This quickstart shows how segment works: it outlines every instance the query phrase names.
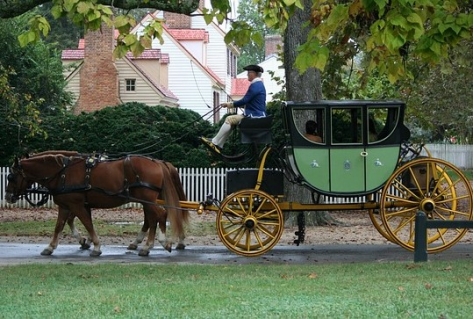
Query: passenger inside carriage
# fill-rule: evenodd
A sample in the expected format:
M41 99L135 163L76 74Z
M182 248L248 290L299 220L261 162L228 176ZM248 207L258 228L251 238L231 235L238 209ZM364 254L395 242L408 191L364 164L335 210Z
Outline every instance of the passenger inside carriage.
M313 142L322 143L322 139L317 133L317 123L313 120L308 120L305 125L305 138Z

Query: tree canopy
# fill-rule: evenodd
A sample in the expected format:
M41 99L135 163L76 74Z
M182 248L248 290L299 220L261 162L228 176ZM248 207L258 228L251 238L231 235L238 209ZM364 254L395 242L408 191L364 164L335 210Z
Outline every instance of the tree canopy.
M311 29L305 42L299 45L295 65L302 74L311 67L323 71L331 55L338 55L347 60L362 52L368 55L368 71L376 69L382 74L386 74L392 83L399 79L413 76L412 71L406 68L407 57L429 64L442 64L446 66L444 70L449 69L449 55L451 49L464 39L472 39L472 2L465 0L311 0L309 19L306 23ZM139 38L129 33L137 22L133 16L125 11L117 15L113 10L117 8L128 10L142 8L149 8L190 15L199 7L199 0L145 1L125 0L29 0L22 1L6 0L0 2L0 19L17 16L47 2L52 2L51 13L54 18L66 17L87 30L98 30L102 23L114 24L119 33L115 54L120 57L131 51L137 56L146 48L150 47L152 38L161 39L162 23L159 19L147 26ZM252 0L262 14L267 27L285 31L289 20L294 13L305 9L305 0L276 0L272 1ZM231 30L227 33L226 41L242 45L251 41L263 41L262 37L256 35L262 30L255 30L247 22L233 21ZM20 37L20 42L24 45L48 35L51 25L44 15L38 14L29 20L30 29ZM228 0L211 0L212 9L203 8L202 13L207 23L214 21L221 23L225 20L231 8Z

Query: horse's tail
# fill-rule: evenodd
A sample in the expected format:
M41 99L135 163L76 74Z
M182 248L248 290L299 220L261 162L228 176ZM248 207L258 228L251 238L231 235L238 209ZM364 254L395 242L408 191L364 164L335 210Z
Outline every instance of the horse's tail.
M172 164L168 162L164 162L164 163L169 170L173 184L178 195L180 201L186 201L187 199L181 180L177 169ZM181 215L180 219L181 218L184 224L189 222L189 211L186 209L180 209L179 212Z
M184 238L184 225L188 220L189 215L188 210L184 211L180 207L180 203L179 201L184 194L184 189L181 194L175 183L176 181L176 175L175 177L172 169L171 171L166 164L162 164L163 172L163 177L164 175L162 190L163 194L163 198L167 206L168 215L170 219L170 223L173 233L180 238ZM179 181L179 175L178 178Z

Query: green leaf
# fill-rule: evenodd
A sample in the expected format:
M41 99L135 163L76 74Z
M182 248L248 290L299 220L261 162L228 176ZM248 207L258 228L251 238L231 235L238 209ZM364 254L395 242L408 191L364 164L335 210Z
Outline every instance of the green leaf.
M59 5L53 5L51 9L51 13L54 18L57 19L62 16L63 12L62 7Z
M64 0L63 6L65 10L65 11L69 12L72 11L72 10L76 4L79 0Z
M22 34L21 33L18 37L19 42L21 47L25 47L29 42L28 32Z
M117 28L124 27L122 26L127 26L129 25L129 21L127 17L123 15L118 15L114 20L114 26Z
M137 42L137 38L135 34L128 34L122 41L128 46L130 46L135 43Z
M391 24L397 26L407 26L407 22L406 24L407 19L401 15L399 14L394 15L389 17L387 17L387 21Z
M115 58L120 59L124 57L126 55L128 51L128 47L122 44L117 44L114 50L114 52L113 54Z
M441 54L441 48L440 43L439 43L435 41L433 42L432 43L432 44L430 48L432 52L436 53L436 55L440 56Z
M77 12L84 15L84 14L88 13L92 8L93 10L92 4L91 4L87 2L81 1L77 6Z
M417 13L413 12L407 16L407 20L411 23L415 24L419 26L422 26L423 24L423 22L421 18Z
M380 12L383 13L386 5L387 5L388 1L389 0L375 0L375 4L376 3L378 7Z
M259 45L263 46L264 42L264 38L262 34L263 33L257 32L253 32L250 37L251 41L256 44Z
M213 18L213 16L209 14L204 14L204 19L207 25L208 25L212 22Z
M108 15L112 16L113 14L113 12L109 6L100 5L99 4L98 9L101 11L105 14Z
M141 45L145 48L151 48L152 46L152 39L150 37L146 36L142 36L140 39L140 41Z

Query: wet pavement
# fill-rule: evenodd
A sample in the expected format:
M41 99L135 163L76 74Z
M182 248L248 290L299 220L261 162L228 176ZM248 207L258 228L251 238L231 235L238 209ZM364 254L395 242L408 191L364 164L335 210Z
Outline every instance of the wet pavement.
M90 250L80 250L78 245L60 245L51 256L40 256L41 251L47 246L43 244L34 244L0 243L0 265L7 265L33 263L124 263L186 264L295 264L349 263L370 262L414 262L414 254L394 244L376 245L349 244L325 245L276 246L272 250L261 256L255 257L246 257L237 255L228 250L225 246L189 246L184 250L174 250L170 253L159 247L154 248L148 257L138 256L138 251L128 251L125 246L103 245L101 249L103 254L99 257L89 257ZM473 243L460 243L440 253L428 255L428 261L441 260L473 260Z

